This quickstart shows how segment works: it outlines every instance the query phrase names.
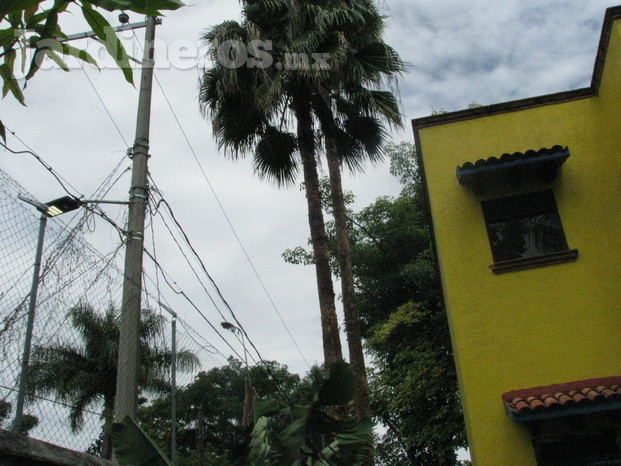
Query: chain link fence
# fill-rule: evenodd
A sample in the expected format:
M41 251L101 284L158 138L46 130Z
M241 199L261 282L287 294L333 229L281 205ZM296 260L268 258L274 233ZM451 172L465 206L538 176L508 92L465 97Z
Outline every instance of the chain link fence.
M122 241L108 254L100 254L81 236L92 214L82 208L61 218L50 219L47 223L33 333L30 377L39 388L28 387L23 427L30 427L28 434L32 437L70 449L84 451L99 438L103 424L104 400L99 394L83 393L81 398L77 392L115 384L115 375L101 370L101 361L90 361L92 366L86 367L89 360L98 357L96 349L103 347L101 339L111 335L96 326L104 326L107 313L114 309L112 322L117 322L122 294L123 275L115 263L124 250ZM0 427L9 429L13 420L19 384L36 245L39 231L39 219L36 209L17 198L19 194L30 197L26 190L0 169ZM198 356L199 365L177 373L177 387L190 383L198 372L224 364L226 359L186 323L180 319L175 327L178 352L186 350ZM151 344L162 354L170 353L172 340L171 317L157 307L160 297L144 295L142 302L151 307L159 325ZM81 378L65 385L61 394L56 387L51 389L50 370L57 371L56 378L63 379L65 371L75 370L80 364ZM76 310L91 311L91 323L77 317ZM77 413L81 413L81 422L75 422ZM167 370L165 383L171 381Z

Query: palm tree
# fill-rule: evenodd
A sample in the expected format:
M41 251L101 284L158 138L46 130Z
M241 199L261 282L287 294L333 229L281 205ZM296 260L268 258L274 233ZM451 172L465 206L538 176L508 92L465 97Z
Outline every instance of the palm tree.
M215 133L220 144L234 159L253 151L255 169L261 177L271 179L281 186L293 183L301 161L305 185L311 238L314 256L321 318L324 359L327 365L343 359L334 299L334 291L328 257L327 239L321 205L317 167L315 132L311 101L314 87L327 71L319 69L291 67L287 57L310 57L314 53L328 53L338 47L337 26L339 19L336 9L328 10L322 2L310 0L243 0L243 22L227 21L214 27L203 37L208 47L214 66L205 72L202 78L199 98L203 111L211 114ZM271 58L281 66L259 67L242 66L234 68L227 65L231 58L239 58L234 49L227 50L233 57L221 55L223 46L231 43L248 44L257 40L271 40ZM352 9L340 8L338 12L351 15ZM289 130L292 119L296 122L295 133Z
M368 89L366 85L376 86L404 69L395 51L381 41L382 18L372 2L322 1L248 0L243 3L243 23L228 21L213 28L205 36L215 66L203 74L200 98L203 110L211 112L218 141L234 158L254 151L255 169L261 176L275 180L279 185L290 183L297 173L298 156L303 169L322 320L325 363L342 359L334 301L334 293L327 251L327 241L321 208L316 155L317 145L316 122L324 135L324 143L330 174L342 280L346 327L351 360L359 377L359 392L355 402L360 416L369 416L370 409L359 327L354 298L354 287L339 167L344 159L351 166L360 166L360 157L365 154L372 159L378 156L385 135L377 115L397 125L401 121L396 100L391 92ZM245 44L266 38L272 41L271 55L276 64L284 64L287 53L310 56L312 52L322 52L330 55L330 69L271 67L258 69L244 66L232 69L224 66L231 56L221 57L222 45L232 40ZM297 123L296 135L286 132L291 115Z
M404 65L395 51L382 41L383 19L373 3L360 1L364 4L364 13L367 27L362 30L347 31L347 52L334 78L318 85L317 113L325 140L325 150L329 174L332 208L335 224L337 256L339 267L346 330L350 360L358 378L355 406L358 417L369 417L371 413L367 379L358 312L356 306L355 288L349 240L349 232L340 171L344 162L352 170L361 169L364 159L376 161L382 158L386 134L382 119L391 125L402 126L402 120L397 101L392 92L378 89L394 80L396 76L404 70Z
M119 332L117 311L110 307L104 314L96 312L89 304L80 304L67 312L70 322L82 341L77 344L65 341L47 346L34 347L28 381L28 390L32 395L45 396L53 395L58 399L71 405L69 416L70 426L73 432L79 431L84 425L84 410L91 407L104 405L102 416L104 420L102 457L110 459L112 453L110 432L113 418L116 387ZM161 346L165 321L164 317L148 309L143 309L140 330L140 372L138 376L140 389L153 394L166 394L171 390L166 378L171 365L171 352ZM179 370L191 370L199 365L198 357L188 350L177 351L177 366Z

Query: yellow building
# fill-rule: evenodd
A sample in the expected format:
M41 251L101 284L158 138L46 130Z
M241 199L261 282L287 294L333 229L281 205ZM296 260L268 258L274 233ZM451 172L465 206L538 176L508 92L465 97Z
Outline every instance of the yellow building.
M621 7L613 7L606 12L592 83L588 88L413 120L414 132L429 203L436 250L453 343L470 448L476 466L621 464L621 250Z

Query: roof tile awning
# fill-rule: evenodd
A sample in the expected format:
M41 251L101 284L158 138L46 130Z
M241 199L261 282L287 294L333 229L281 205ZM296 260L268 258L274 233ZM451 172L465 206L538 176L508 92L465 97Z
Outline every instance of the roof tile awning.
M536 179L543 182L550 182L556 178L558 169L570 155L568 147L556 145L551 148L543 148L536 151L532 150L524 152L506 153L498 157L491 157L487 159L480 159L473 163L467 162L457 167L456 172L457 179L461 185L472 187L475 191L479 192L492 185L505 184L520 184L527 179Z
M502 398L507 412L512 419L517 422L524 422L611 410L621 409L621 376L588 379L553 385L536 387L502 393Z

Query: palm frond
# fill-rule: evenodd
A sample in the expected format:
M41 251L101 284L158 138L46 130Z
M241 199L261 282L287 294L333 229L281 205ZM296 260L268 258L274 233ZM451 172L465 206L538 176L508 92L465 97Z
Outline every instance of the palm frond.
M101 399L100 394L91 390L90 392L85 392L79 395L73 402L70 409L69 415L70 427L73 433L79 432L84 427L84 412L90 406Z
M264 178L274 182L278 186L288 186L293 184L298 173L297 152L297 142L295 136L290 133L281 131L276 128L269 126L263 134L255 149L254 156L255 172L260 178Z
M360 145L366 155L366 159L374 163L379 162L383 160L383 148L386 142L388 136L382 124L379 119L368 116L355 116L346 120L344 127L347 134ZM358 163L347 157L343 157L345 162L351 170L356 170L360 169Z

